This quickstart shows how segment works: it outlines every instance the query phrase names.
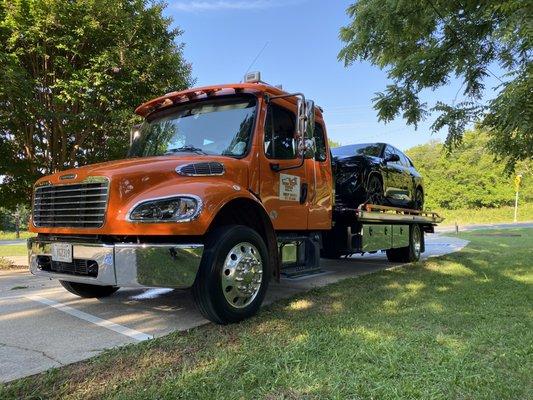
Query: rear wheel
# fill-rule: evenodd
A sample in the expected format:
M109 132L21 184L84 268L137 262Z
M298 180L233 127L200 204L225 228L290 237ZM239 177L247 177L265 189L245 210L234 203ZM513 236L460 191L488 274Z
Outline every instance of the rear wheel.
M423 191L419 188L417 188L415 193L414 206L415 209L418 210L422 211L424 206L424 196Z
M414 262L419 260L421 255L422 245L423 239L423 235L419 225L414 224L410 226L410 233L409 246L398 248L389 249L386 251L387 257L390 262Z
M384 200L383 185L381 180L378 175L374 174L369 178L367 189L367 199L366 203L371 204L380 205L384 204Z
M215 323L224 324L237 322L252 316L258 311L266 293L270 276L268 264L267 248L261 236L254 230L242 225L233 225L219 228L212 232L207 239L200 267L193 288L193 294L197 305L203 316Z
M103 286L87 284L65 281L60 280L60 284L69 292L80 297L87 298L100 298L107 297L115 293L119 288L115 286Z

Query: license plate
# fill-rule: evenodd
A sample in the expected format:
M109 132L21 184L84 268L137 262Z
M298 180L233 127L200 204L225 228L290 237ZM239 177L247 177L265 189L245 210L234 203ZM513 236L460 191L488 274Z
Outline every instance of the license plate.
M68 243L52 243L51 250L52 261L66 262L71 263L72 261L72 245Z

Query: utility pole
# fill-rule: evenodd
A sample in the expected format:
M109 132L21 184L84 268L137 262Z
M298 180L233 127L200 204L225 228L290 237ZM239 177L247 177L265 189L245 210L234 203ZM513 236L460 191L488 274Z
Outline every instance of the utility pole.
M519 192L520 185L522 177L522 174L517 174L514 181L515 185L515 198L514 217L514 223L518 222L517 221L518 206Z

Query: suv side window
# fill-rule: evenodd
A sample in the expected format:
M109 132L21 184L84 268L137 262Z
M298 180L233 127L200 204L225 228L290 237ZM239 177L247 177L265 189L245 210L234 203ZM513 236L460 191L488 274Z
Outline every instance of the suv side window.
M267 158L276 159L295 159L297 153L296 149L295 132L295 115L290 111L278 105L271 103L267 112L265 126L265 136L264 147Z
M400 162L404 167L409 168L410 168L410 163L408 158L400 151L396 149L396 151L400 158Z
M321 124L315 123L314 133L314 137L316 149L315 156L315 160L321 162L326 161L327 157L326 146L323 128Z
M394 154L395 154L394 150L390 145L386 145L383 156L383 159L385 159Z

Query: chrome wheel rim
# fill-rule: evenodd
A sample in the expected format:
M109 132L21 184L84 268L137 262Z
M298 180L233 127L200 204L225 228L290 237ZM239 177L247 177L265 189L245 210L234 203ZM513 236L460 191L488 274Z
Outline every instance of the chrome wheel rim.
M243 308L251 304L258 294L261 286L263 271L263 263L259 251L255 246L248 242L241 242L233 247L228 253L224 262L221 274L222 291L228 303L237 308Z
M418 257L419 259L421 252L421 236L420 229L414 228L413 231L413 239L414 251L417 259Z

